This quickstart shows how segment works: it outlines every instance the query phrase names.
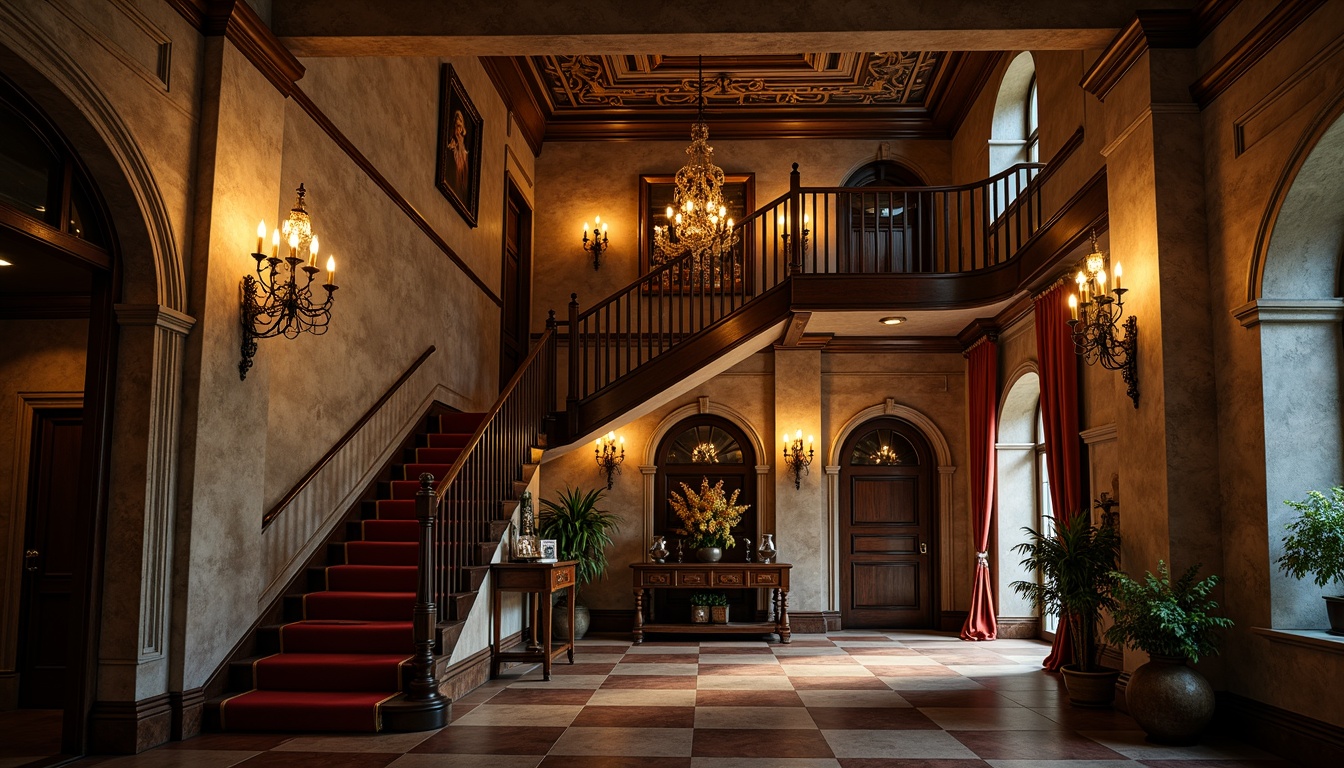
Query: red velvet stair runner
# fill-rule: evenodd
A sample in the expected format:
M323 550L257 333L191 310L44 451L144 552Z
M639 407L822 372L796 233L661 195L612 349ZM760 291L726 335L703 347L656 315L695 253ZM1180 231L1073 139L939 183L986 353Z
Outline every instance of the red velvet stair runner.
M402 669L413 649L411 620L417 579L418 535L414 498L422 471L443 479L481 420L482 414L452 414L439 417L439 431L427 435L428 447L415 448L413 460L392 469L395 481L381 484L373 518L355 524L344 547L346 562L325 567L326 589L302 595L302 619L279 627L279 652L251 662L252 690L223 700L219 708L220 727L232 731L380 731L379 706L402 691Z

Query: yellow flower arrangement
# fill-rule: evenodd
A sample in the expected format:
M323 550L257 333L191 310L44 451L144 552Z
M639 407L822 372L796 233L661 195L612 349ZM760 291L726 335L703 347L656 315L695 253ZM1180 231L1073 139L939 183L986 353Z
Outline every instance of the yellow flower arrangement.
M750 505L736 505L740 490L734 490L730 496L725 495L722 479L711 487L706 476L702 481L698 494L684 483L680 484L685 497L672 490L669 503L685 527L672 532L688 537L690 546L694 548L718 547L725 548L734 546L735 541L730 532Z

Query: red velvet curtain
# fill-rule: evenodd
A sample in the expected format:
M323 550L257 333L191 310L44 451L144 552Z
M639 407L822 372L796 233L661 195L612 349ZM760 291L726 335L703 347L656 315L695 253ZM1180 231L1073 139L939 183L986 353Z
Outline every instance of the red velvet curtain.
M1040 404L1042 411L1047 468L1053 516L1062 524L1080 512L1082 487L1078 408L1077 358L1068 323L1070 313L1067 305L1068 287L1061 283L1038 297L1035 302L1035 320L1038 358L1040 367ZM1061 620L1050 655L1044 660L1044 666L1052 671L1073 661L1067 623Z
M998 635L987 555L995 503L996 474L995 445L997 438L997 343L986 338L968 351L968 407L970 444L971 502L972 523L978 555L974 573L970 609L960 635L964 641L994 640Z

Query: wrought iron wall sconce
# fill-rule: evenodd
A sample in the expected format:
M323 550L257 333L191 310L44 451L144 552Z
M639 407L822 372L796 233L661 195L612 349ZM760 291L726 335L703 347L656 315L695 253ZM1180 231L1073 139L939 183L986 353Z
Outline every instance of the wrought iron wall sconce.
M256 253L251 254L256 261L256 276L245 274L242 284L242 305L241 320L243 335L239 368L240 380L245 380L257 350L256 339L282 336L292 339L304 332L320 335L327 331L336 285L334 281L335 257L329 257L326 264L327 280L321 287L326 290L325 300L317 304L312 291L314 276L321 271L317 265L319 242L312 230L310 218L305 206L306 188L301 184L297 191L297 200L281 230L273 230L270 256L263 253L266 228L264 221L258 225ZM282 232L287 238L288 256L279 256ZM300 256L301 251L307 253L307 259Z
M1131 315L1121 323L1124 313L1124 296L1128 289L1123 287L1121 264L1115 263L1112 286L1107 290L1107 255L1099 251L1094 231L1091 238L1092 251L1086 258L1076 276L1077 294L1069 297L1071 317L1069 323L1076 351L1089 365L1098 362L1108 370L1120 370L1127 388L1126 393L1137 409L1139 397L1137 374L1137 318Z
M784 460L787 471L793 475L796 489L800 489L802 477L808 474L810 464L814 456L813 445L813 437L809 435L807 439L806 453L804 453L804 445L801 430L797 430L793 438L786 434L783 438L784 444Z
M778 216L778 224L781 231L782 248L790 257L789 267L791 275L802 270L803 254L807 251L810 232L810 215L805 213L803 217L803 228L801 232L801 241L796 260L792 258L793 254L789 250L790 241L792 236L790 230L788 216L782 213Z
M591 231L592 239L589 239L589 227L586 221L583 227L583 249L592 255L594 270L599 270L601 255L608 247L607 224L601 222L600 216L598 216Z
M614 432L610 432L606 435L596 439L595 460L601 471L605 473L607 481L607 489L612 490L614 483L614 476L621 473L620 466L625 457L623 437L617 438Z

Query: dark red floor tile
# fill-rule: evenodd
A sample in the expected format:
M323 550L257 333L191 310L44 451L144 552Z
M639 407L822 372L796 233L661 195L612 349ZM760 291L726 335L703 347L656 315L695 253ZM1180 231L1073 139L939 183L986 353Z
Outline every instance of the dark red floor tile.
M449 726L418 745L410 752L416 753L497 754L522 754L539 755L546 754L564 731L562 727L500 726Z
M786 665L800 664L805 665L837 665L862 666L849 655L829 653L825 655L784 655L778 657L780 663Z
M575 755L553 755L547 757L540 763L539 768L690 768L692 758L686 757L618 757Z
M909 690L901 691L901 696L916 707L1012 707L1020 705L994 691L979 689L963 690Z
M565 663L553 663L551 670L552 675L603 675L610 674L614 668L615 664L594 664L576 663L572 665Z
M774 653L769 647L738 647L718 646L700 647L699 653L712 655L717 654L742 655L753 654L763 654L768 655Z
M770 706L803 706L803 702L796 692L791 690L724 690L702 689L697 691L696 706L753 706L757 707Z
M293 752L283 751L281 752L264 752L241 762L236 765L252 768L260 768L271 766L278 768L382 768L402 756L401 754L365 753Z
M593 691L586 689L549 689L534 687L512 688L501 691L489 700L490 705L584 705L591 698Z
M790 677L791 683L796 690L891 690L882 680L875 677L840 677L818 676L816 677Z
M591 645L579 645L575 647L575 656L576 660L583 656L598 654L624 654L628 652L630 645L620 645L603 646Z
M820 731L800 729L705 729L695 729L692 755L698 757L800 758L815 757L833 757L833 753Z
M1213 760L1139 760L1137 764L1154 768L1296 768L1296 764L1280 760L1256 760L1217 759Z
M1128 730L1141 730L1140 726L1129 716L1116 710L1102 709L1088 709L1072 707L1065 700L1057 707L1032 707L1033 711L1061 724L1070 729L1078 731Z
M695 707L621 706L585 706L569 727L647 727L690 728L694 727Z
M935 730L939 727L926 716L913 708L887 708L813 707L808 710L818 728L824 730Z
M160 749L177 750L267 751L293 738L295 734L275 733L221 733L211 732L201 734L185 741L170 741Z
M611 675L603 682L601 687L605 689L657 689L680 690L693 689L697 688L697 680L695 676L683 675L674 676L658 675Z
M1123 756L1096 742L1074 733L1062 730L1058 731L948 731L951 735L967 747L980 758L988 760L1000 759L1035 760L1125 760Z
M641 653L628 653L621 659L621 663L698 663L698 654L663 654Z

